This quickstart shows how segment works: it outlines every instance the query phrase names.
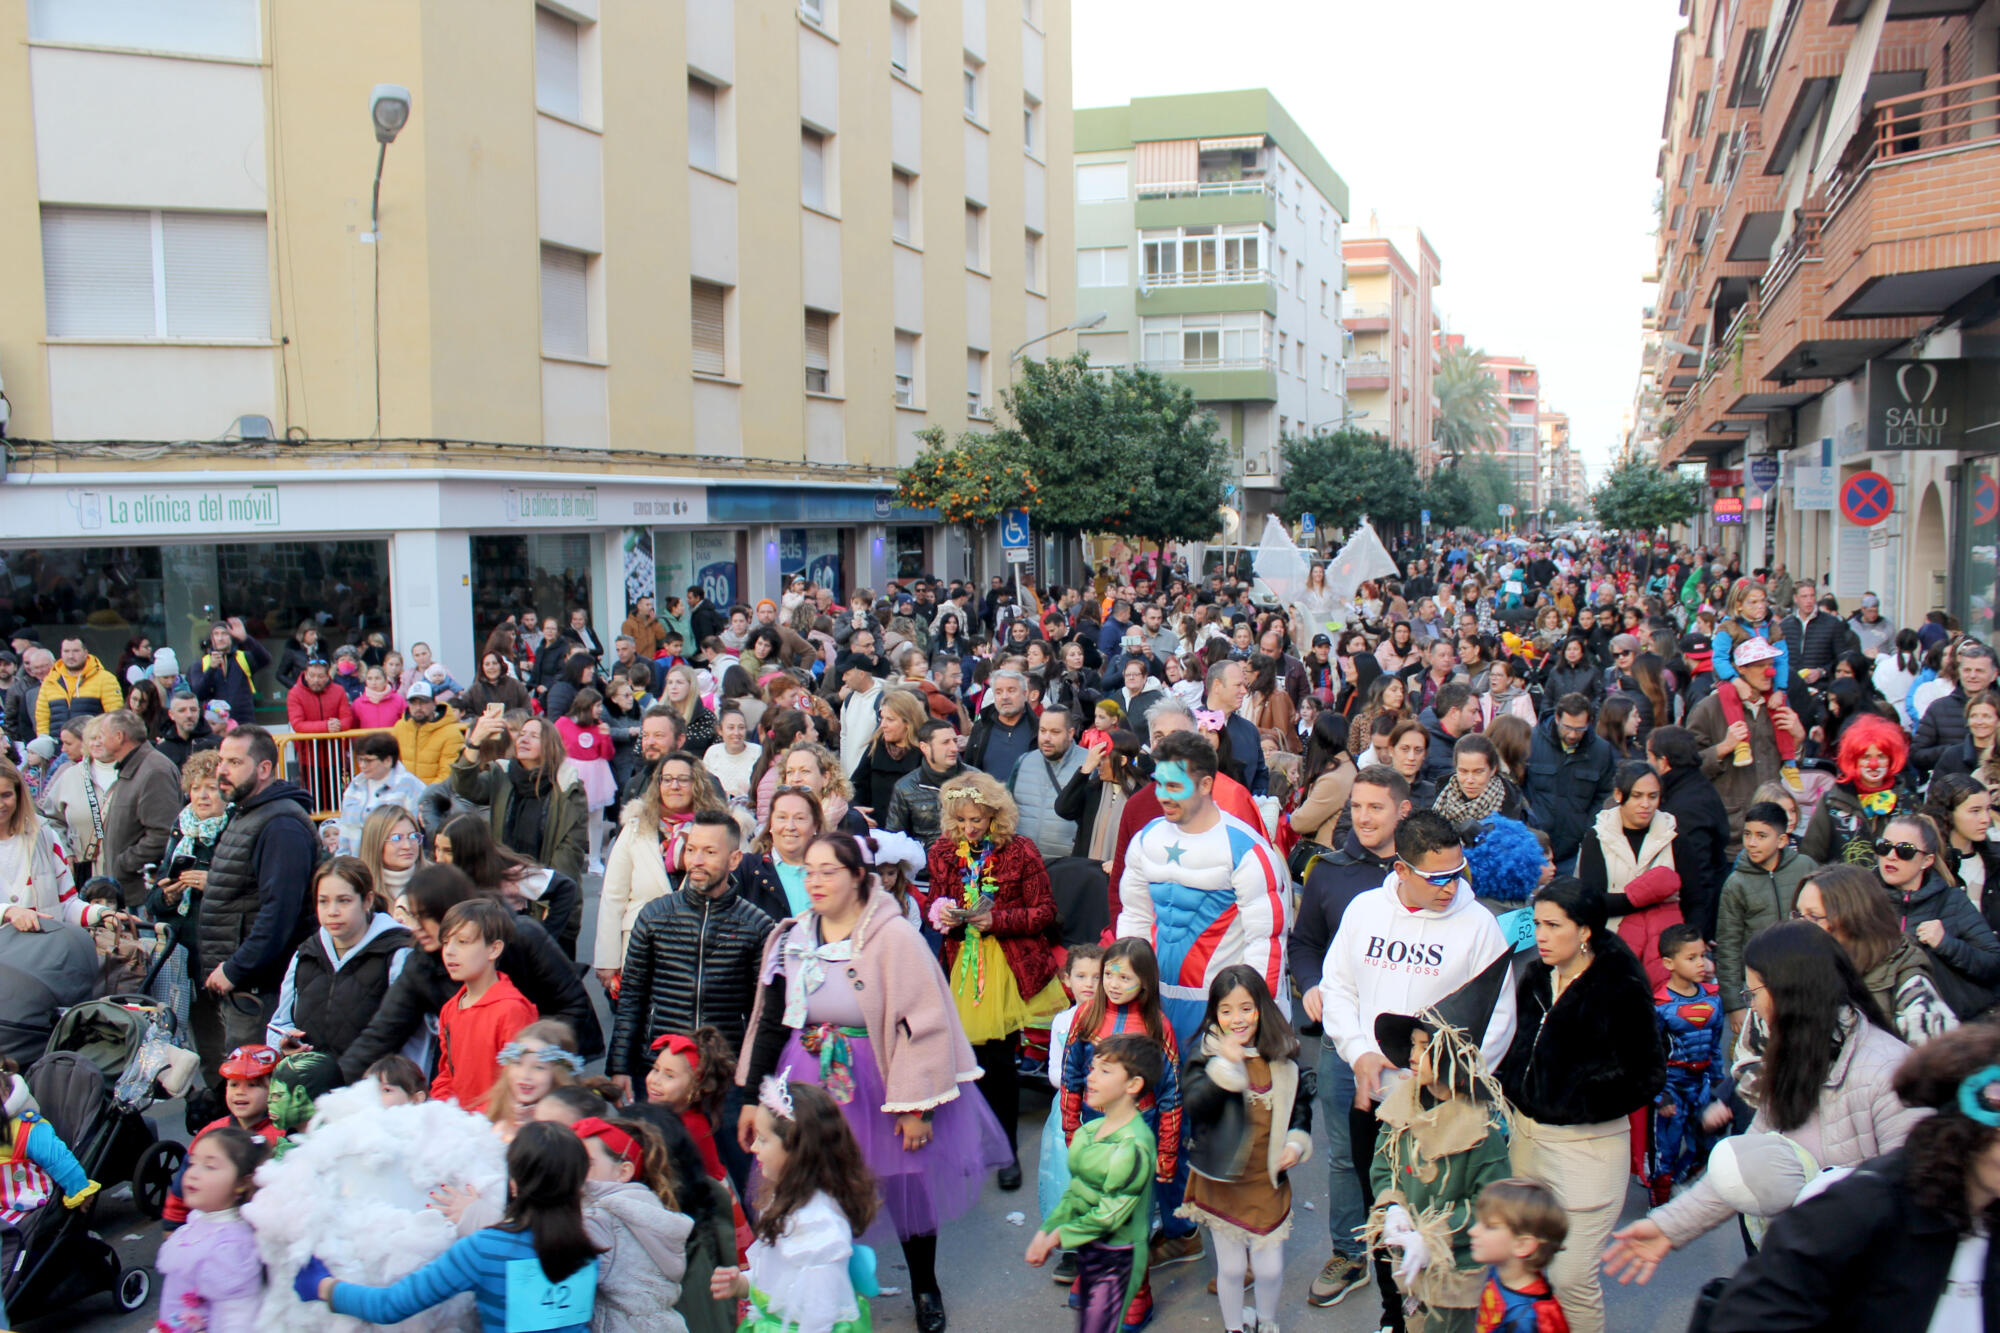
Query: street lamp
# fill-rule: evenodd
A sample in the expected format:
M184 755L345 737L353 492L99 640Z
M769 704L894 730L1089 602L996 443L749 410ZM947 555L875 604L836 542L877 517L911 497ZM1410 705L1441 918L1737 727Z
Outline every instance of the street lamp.
M405 85L377 84L370 93L370 121L379 146L371 199L371 232L362 239L372 245L373 293L372 341L373 345L375 414L374 439L381 437L380 268L379 199L387 148L408 122L411 111L411 93Z
M1069 324L1028 340L1015 349L1009 356L1010 376L1013 363L1019 360L1026 349L1038 343L1068 332L1092 329L1102 325L1108 317L1107 312L1100 311L1082 317Z

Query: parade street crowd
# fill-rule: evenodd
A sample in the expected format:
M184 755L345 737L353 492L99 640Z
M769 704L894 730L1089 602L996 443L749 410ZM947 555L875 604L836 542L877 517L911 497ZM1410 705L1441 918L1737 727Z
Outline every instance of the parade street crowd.
M1701 1275L1700 1330L1985 1328L2000 1151L2000 860L1989 791L2000 775L1995 652L1940 612L1898 625L1870 594L1841 606L1813 577L1639 534L1576 532L1522 540L1432 533L1393 552L1393 575L1336 588L1323 560L1285 597L1227 561L1215 572L1157 557L1090 571L1081 587L931 578L718 606L696 589L639 598L616 630L524 590L479 643L393 644L382 632L229 607L197 643L134 639L111 661L19 606L0 665L8 753L0 767L0 1250L14 1319L34 1318L33 1261L121 1182L106 1135L69 1133L48 1091L65 1042L47 961L68 942L90 959L91 990L157 1026L106 1078L130 1104L181 1061L191 1144L162 1202L158 1329L181 1333L315 1326L328 1312L391 1324L450 1301L484 1330L861 1331L893 1303L942 1333L955 1297L938 1238L988 1191L1019 1192L1025 1262L1064 1285L1083 1333L1135 1333L1156 1317L1151 1273L1208 1258L1225 1333L1274 1333L1342 1300L1379 1305L1381 1328L1598 1333L1608 1282L1644 1283L1698 1237L1725 1227L1741 1266ZM1315 1270L1304 1308L1282 1308L1286 1261ZM1303 1172L1325 1173L1325 1212L1293 1207ZM1652 1210L1619 1226L1634 1181Z

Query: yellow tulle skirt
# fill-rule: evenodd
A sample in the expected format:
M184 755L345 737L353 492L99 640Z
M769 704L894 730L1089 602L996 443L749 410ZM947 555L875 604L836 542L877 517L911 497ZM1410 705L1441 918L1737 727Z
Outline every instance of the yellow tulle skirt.
M1004 1039L1027 1027L1046 1023L1069 1003L1059 978L1052 979L1036 997L1023 997L999 939L982 934L975 949L969 945L961 950L951 970L950 981L962 1028L972 1044Z

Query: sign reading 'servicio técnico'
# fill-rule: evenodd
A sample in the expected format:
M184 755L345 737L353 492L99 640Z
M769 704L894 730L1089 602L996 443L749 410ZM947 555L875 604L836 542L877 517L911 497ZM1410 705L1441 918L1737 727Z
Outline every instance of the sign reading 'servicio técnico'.
M1868 448L1873 451L1948 450L1981 450L2000 445L2000 359L1946 359L1930 360L1880 359L1870 362L1868 376Z

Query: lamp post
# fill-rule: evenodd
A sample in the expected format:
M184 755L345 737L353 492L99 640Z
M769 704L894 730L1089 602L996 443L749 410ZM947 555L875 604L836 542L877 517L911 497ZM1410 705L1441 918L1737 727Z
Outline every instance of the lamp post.
M370 121L379 146L371 198L371 231L364 239L373 247L373 308L372 331L375 405L374 438L380 440L382 419L380 370L381 353L379 209L380 191L387 148L407 123L411 110L411 95L407 86L379 83L370 92Z
M1092 329L1102 325L1107 319L1107 312L1100 311L1082 317L1071 323L1028 340L1013 350L1009 360L1009 372L1011 381L1012 367L1029 347L1068 332Z

